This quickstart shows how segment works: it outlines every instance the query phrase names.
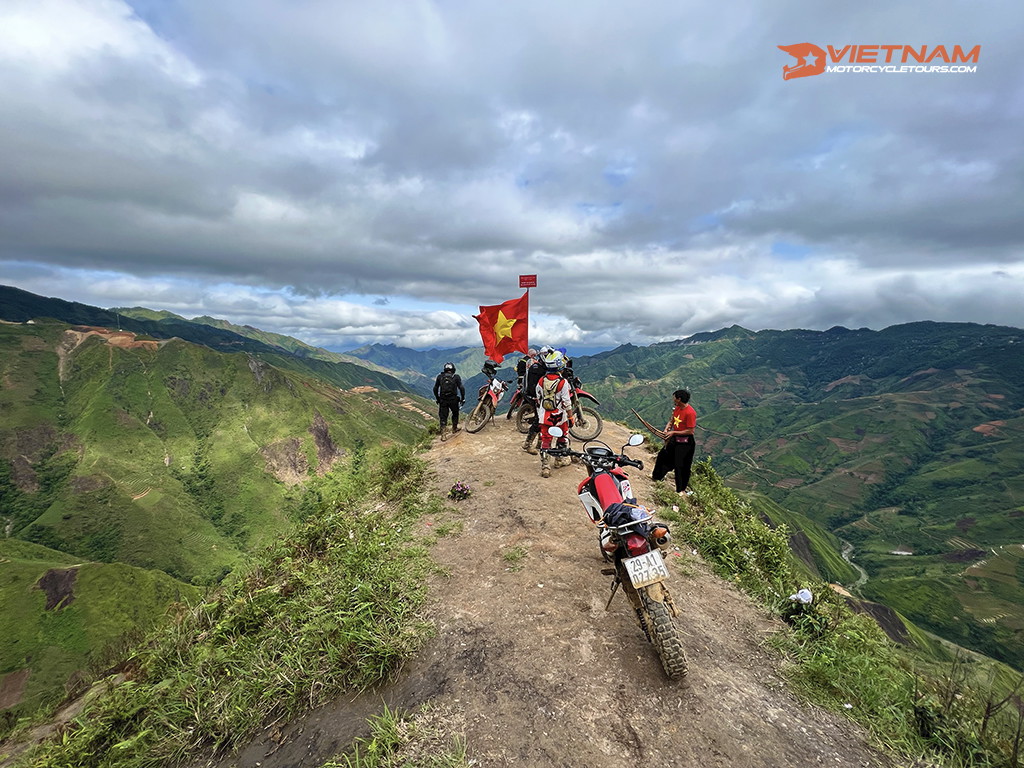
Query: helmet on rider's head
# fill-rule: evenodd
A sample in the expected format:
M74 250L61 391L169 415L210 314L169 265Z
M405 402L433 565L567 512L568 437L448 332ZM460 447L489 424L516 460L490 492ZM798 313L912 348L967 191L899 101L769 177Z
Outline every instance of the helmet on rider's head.
M565 365L565 358L563 354L557 350L549 350L542 358L546 368L550 371L559 371L563 369Z
M547 345L543 345L539 350L538 355L543 358L549 352L553 351L553 348Z
M451 362L446 362L443 367L443 371L446 373L455 373L456 369L455 365Z

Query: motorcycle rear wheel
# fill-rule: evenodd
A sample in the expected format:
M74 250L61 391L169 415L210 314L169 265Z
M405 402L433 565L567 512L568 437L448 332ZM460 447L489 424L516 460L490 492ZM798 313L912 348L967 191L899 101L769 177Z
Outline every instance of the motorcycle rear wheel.
M665 603L656 601L647 594L646 590L641 590L640 597L643 609L646 614L649 633L667 677L671 680L679 680L687 674L687 663L680 638L669 608Z
M467 420L466 430L471 433L478 433L487 423L493 414L493 404L487 400L482 400L477 403Z
M592 440L598 437L603 429L603 420L600 414L595 410L588 406L581 406L576 409L576 417L575 422L569 430L569 434L576 439L582 441Z
M530 404L525 403L520 406L516 416L516 426L519 432L525 434L529 432L531 426L536 419L536 410Z

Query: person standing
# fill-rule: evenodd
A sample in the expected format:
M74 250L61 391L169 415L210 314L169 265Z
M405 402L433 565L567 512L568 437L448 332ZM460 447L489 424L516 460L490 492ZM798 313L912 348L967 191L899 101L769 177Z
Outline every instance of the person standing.
M519 360L516 367L517 381L518 390L523 391L526 382L527 370L538 360L538 351L530 347L525 356Z
M465 404L465 390L461 378L456 372L454 363L448 362L444 364L442 372L436 377L432 392L439 407L440 432L443 441L446 437L447 422L450 414L452 423L452 435L459 431L460 406Z
M545 374L547 370L542 357L552 351L550 347L544 345L535 356L532 364L527 367L526 375L523 388L524 407L533 409L537 413L537 397L536 392L539 381ZM538 448L533 445L539 441L541 427L539 419L535 417L531 422L529 430L522 446L523 450L532 455L538 455Z
M563 436L558 438L554 447L561 448L568 447L567 431L572 424L570 413L572 406L570 387L562 374L564 369L565 359L561 352L554 350L542 356L546 371L536 386L535 393L540 434L541 476L545 478L550 477L552 466L552 458L548 451L552 446L553 437L548 430L556 426L562 428ZM554 463L554 467L563 466L569 463L568 457L560 457Z
M670 470L674 469L676 491L680 496L692 494L687 488L690 479L692 463L695 451L695 440L696 412L689 403L692 394L685 388L673 392L674 406L672 415L665 429L666 435L665 444L657 456L651 479L657 481L662 480Z

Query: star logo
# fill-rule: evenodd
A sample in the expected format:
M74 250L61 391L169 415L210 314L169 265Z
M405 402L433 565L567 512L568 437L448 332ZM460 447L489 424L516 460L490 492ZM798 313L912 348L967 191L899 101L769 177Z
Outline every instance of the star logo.
M495 324L494 329L496 342L500 342L504 338L512 338L512 326L517 322L517 318L507 318L501 310L499 310L497 322Z
M681 417L677 416L675 416L673 420L673 425L678 428L681 424Z

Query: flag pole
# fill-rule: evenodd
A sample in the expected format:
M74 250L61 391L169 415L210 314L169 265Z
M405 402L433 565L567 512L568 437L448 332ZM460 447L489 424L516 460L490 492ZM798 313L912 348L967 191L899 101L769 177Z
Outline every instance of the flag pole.
M537 274L531 275L519 275L519 288L526 288L527 308L528 313L527 318L527 327L526 344L528 349L530 348L529 337L529 318L533 316L529 309L530 305L530 288L537 286Z

